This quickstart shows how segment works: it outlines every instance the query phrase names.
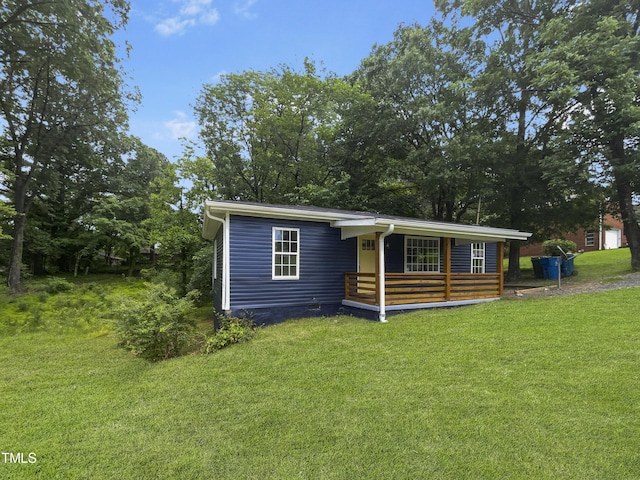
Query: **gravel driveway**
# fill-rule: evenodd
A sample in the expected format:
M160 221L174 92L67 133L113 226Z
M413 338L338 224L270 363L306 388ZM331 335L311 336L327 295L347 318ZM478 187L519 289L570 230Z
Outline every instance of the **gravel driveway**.
M535 296L546 296L567 295L579 293L596 292L628 288L640 287L640 272L637 272L602 281L574 284L561 282L561 287L559 290L556 285L545 288L542 287L529 289L525 288L516 288L506 286L503 297L521 298Z

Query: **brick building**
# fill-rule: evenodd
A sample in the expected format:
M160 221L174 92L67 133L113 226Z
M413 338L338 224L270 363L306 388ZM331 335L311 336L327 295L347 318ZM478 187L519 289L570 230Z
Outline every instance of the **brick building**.
M567 233L561 236L561 238L575 242L578 250L587 251L592 251L619 248L627 245L623 224L619 217L606 214L602 220L600 228L594 229L581 229L574 233ZM540 256L544 255L542 243L538 243L522 247L520 252L522 256Z

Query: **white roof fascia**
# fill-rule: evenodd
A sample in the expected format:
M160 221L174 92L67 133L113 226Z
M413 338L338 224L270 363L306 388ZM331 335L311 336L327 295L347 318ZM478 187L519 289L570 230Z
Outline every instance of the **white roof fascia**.
M419 235L437 237L456 238L479 241L490 241L527 240L531 234L514 230L507 230L491 228L486 228L462 225L456 227L450 226L444 228L440 226L428 226L424 227L406 226L401 224L395 223L396 228L394 233L400 233L408 235Z
M365 217L363 218L351 219L337 220L332 222L331 226L338 228L349 227L372 226L376 226L377 222L375 217Z
M240 202L224 201L206 201L204 210L212 215L216 217L224 217L226 213L259 217L297 220L316 221L325 221L330 222L342 220L357 219L361 219L362 215L355 215L348 212L313 210L312 208L304 209L290 208L286 206L276 206L265 204L249 204ZM213 220L205 213L204 218L203 233L203 237L207 239L214 239L220 224Z
M204 204L210 211L229 212L233 214L285 219L295 219L313 221L331 221L355 219L363 218L359 215L351 214L348 212L313 210L312 208L302 210L285 206L277 206L257 204L245 204L241 203L208 201Z
M223 217L227 213L272 218L330 222L332 227L341 228L341 239L385 231L392 223L395 227L394 233L425 236L457 238L480 241L486 241L527 240L532 234L526 232L510 229L419 220L408 219L399 217L378 217L374 214L318 210L311 208L303 209L263 204L248 204L240 202L222 201L206 201L205 210L215 217ZM203 237L208 238L213 238L219 226L211 223L218 223L204 215Z

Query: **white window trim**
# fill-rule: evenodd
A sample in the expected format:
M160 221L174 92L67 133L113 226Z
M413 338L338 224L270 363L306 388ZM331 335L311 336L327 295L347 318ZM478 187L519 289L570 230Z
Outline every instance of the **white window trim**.
M486 242L475 242L470 245L471 250L470 255L471 253L471 266L470 264L471 273L482 274L486 273ZM474 271L474 260L481 259L482 261L482 271L478 272ZM478 256L474 256L475 245L481 245L482 257Z
M441 261L440 257L441 247L441 240L439 237L435 237L413 236L405 235L404 242L404 273L427 274L431 273L435 274L441 272ZM409 271L408 268L407 254L408 252L408 239L414 239L431 240L437 242L438 256L437 266L437 270L423 271Z
M282 227L274 226L272 229L272 280L299 280L300 276L300 228ZM276 231L280 230L293 231L297 232L297 252L293 253L289 252L287 254L296 256L296 275L281 276L276 276L276 250L275 246L276 238ZM284 252L279 252L277 253L281 254Z
M593 230L586 230L585 233L585 246L595 246L595 231Z

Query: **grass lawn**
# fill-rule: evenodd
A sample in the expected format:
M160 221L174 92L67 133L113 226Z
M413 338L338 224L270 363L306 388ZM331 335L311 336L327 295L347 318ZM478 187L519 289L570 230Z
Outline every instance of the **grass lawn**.
M574 276L561 278L562 283L567 285L594 281L608 280L612 281L620 278L621 275L632 273L630 261L630 251L627 247L618 249L588 252L578 255L574 260L575 271ZM523 278L515 283L535 286L536 285L553 285L557 284L557 280L551 280L535 279L533 268L531 261L531 257L521 257L520 262L520 266ZM508 260L505 259L504 264L505 272L508 266Z
M640 308L640 288L594 294L536 298L393 316L387 325L349 317L295 320L260 330L254 340L207 356L195 355L153 364L116 347L116 340L103 325L56 330L53 325L8 333L0 337L0 448L5 452L34 452L38 461L31 464L3 463L0 455L0 478L245 479L400 479L433 478L640 479L640 325L634 312Z

